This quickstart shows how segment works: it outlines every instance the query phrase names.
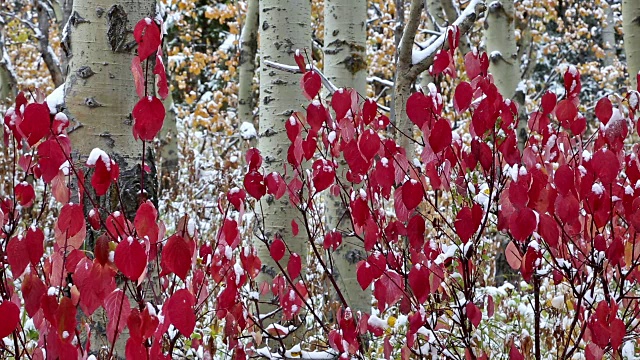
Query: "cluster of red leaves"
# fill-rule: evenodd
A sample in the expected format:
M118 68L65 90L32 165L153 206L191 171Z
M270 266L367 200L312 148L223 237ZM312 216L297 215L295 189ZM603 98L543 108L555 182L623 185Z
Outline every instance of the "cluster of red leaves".
M582 345L588 359L600 359L605 352L619 353L623 337L636 332L633 321L640 313L638 299L628 287L640 279L640 254L635 237L640 228L640 161L637 157L638 144L630 152L623 142L636 125L635 115L640 97L634 90L614 105L609 98L600 99L594 112L601 125L588 137L586 117L579 110L580 75L573 66L564 73L565 95L545 92L539 110L531 114L528 123L530 137L520 153L515 128L519 118L516 104L499 93L488 70L488 55L474 51L465 55L467 81L460 81L455 88L453 101L455 112L470 119L468 126L473 141L466 145L452 129L452 121L442 116L445 102L435 86L430 86L427 93L415 92L407 101L407 116L421 131L422 148L419 165L407 158L406 151L384 132L389 123L372 99L361 101L352 89L338 89L332 96L329 108L318 97L321 83L319 74L308 70L300 53L294 57L303 74L301 86L310 103L305 112L297 112L284 124L290 143L287 161L294 170L287 178L277 174L267 175L278 180L272 184L259 171L261 160L252 160L244 183L248 193L258 199L267 194L279 197L288 191L292 205L302 209L315 209L316 194L329 188L331 196L346 195L353 232L361 239L368 256L354 267L362 289L375 285L373 294L381 313L395 306L410 319L403 353L418 355L417 340L425 330L447 339L452 331L471 341L473 330L481 324L483 316L493 316L493 299L477 293L476 273L491 208L497 212L497 227L512 239L506 251L507 260L529 282L540 282L547 277L552 284L568 283L574 290L570 297L574 310L566 315L587 328L584 333L569 334L571 341L558 340L559 353L572 354ZM388 342L388 336L365 314L353 314L346 308L329 334L329 344L338 353L354 355L359 349L358 337L368 332ZM454 61L457 30L449 29L450 50L440 50L430 71L435 75L445 72L455 79ZM438 191L457 193L454 216L442 215L436 205ZM451 302L454 320L443 312L435 320L424 314L424 307L435 309ZM271 246L271 255L277 262L285 256L287 239L276 239ZM339 231L324 234L324 250L334 250L342 244ZM464 350L478 358L487 358L487 351L468 347ZM471 183L469 172L486 181L486 191L482 193L480 183ZM420 206L439 214L437 221L427 219ZM516 345L511 346L511 358L523 357ZM466 347L449 340L441 342L443 347ZM382 211L388 204L396 210L393 217ZM348 183L337 184L335 174L342 174ZM312 172L303 171L303 163L310 161ZM466 298L451 297L458 289ZM343 157L347 166L340 168L338 158ZM435 232L428 225L440 233L439 238L428 237ZM445 284L444 279L461 279ZM258 153L252 149L247 157Z

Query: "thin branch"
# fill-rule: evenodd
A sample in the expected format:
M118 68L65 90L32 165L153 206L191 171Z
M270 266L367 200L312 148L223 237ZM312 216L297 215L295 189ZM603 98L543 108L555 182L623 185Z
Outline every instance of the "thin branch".
M263 63L268 67L291 73L297 74L301 73L300 69L296 66L288 65L267 60L264 60ZM323 84L328 90L332 94L339 89L316 67L311 65L307 65L307 69L308 71L312 70L319 74L321 78Z

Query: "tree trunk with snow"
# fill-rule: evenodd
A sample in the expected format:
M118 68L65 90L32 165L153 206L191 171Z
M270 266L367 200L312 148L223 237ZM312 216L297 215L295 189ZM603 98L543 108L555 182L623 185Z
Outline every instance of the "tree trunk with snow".
M514 0L501 0L492 2L488 7L487 16L485 20L485 30L484 34L487 54L489 54L490 62L490 66L489 70L494 77L494 81L498 89L505 98L513 98L520 79L519 66L519 62L517 56L517 46L515 36L515 28L514 17L515 13L514 4Z
M14 101L17 94L17 81L12 64L5 47L4 27L5 25L4 19L0 18L0 106L8 105Z
M156 0L74 0L73 13L67 28L69 60L69 71L64 87L64 102L71 122L70 134L74 148L74 158L83 164L93 148L97 147L107 152L120 166L119 189L123 204L121 208L115 191L97 199L105 217L109 211L119 210L132 220L138 207L141 182L142 143L134 140L132 133L132 110L138 99L131 71L131 62L135 52L135 43L131 31L137 22L146 17L154 17ZM91 343L93 353L100 352L99 358L109 352L102 347L110 347L106 334L107 319L104 311L99 310L92 316L93 328ZM144 187L148 198L157 204L157 183L152 146L148 145L144 162L151 170L144 178ZM114 350L118 358L124 358L124 345L128 336L128 329L118 337ZM88 234L87 245L91 248L94 234ZM152 74L149 78L150 89L154 89Z
M624 38L624 45L626 56L627 66L630 82L630 90L637 90L637 75L640 70L640 3L636 0L622 0L622 11Z
M253 86L253 82L256 66L257 39L259 18L258 10L259 0L248 0L247 11L240 41L240 60L238 69L239 77L238 102L238 114L240 122L245 122L254 123L254 119L253 112L255 104Z
M325 28L324 39L324 74L332 83L342 88L354 88L361 96L366 96L366 20L367 12L365 0L325 0L324 9ZM371 312L371 290L362 291L357 281L354 264L365 257L363 245L345 242L332 255L337 276L337 281L340 291L351 308L356 311ZM346 230L349 222L350 215L347 208L340 197L327 196L326 219L328 229ZM348 184L345 176L348 169L343 158L340 158L339 182L344 186Z
M50 20L55 16L53 8L43 1L39 0L36 3L36 8L38 19L38 27L39 31L36 33L39 45L39 50L50 74L55 87L61 86L64 82L64 78L59 61L49 42L50 24Z
M261 58L260 75L260 129L258 146L263 158L263 166L266 174L275 171L283 173L290 142L287 137L284 124L292 114L308 102L304 97L299 85L301 75L278 71L264 65L266 60L295 66L294 55L296 49L310 49L311 45L311 9L309 0L265 0L259 2L260 26L260 54ZM290 251L300 254L305 264L309 240L303 228L298 236L294 237L291 228L291 221L300 217L296 209L290 205L287 195L277 200L267 194L255 207L258 215L255 245L263 265L257 280L259 284L266 283L271 284L275 275L281 271L272 259L266 242L271 242L276 235L283 239ZM258 312L265 314L277 308L277 304L267 305L261 302ZM302 341L291 335L284 340L285 346L291 346ZM272 301L271 292L261 297L261 301ZM279 262L284 269L288 261L288 255ZM277 319L272 318L264 320L269 323ZM274 317L282 315L278 311Z

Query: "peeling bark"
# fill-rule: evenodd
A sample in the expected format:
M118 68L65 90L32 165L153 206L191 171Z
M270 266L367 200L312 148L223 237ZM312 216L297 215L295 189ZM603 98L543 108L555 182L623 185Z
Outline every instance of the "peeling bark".
M366 96L366 56L365 52L366 40L366 0L345 1L341 0L325 0L324 13L325 24L324 43L324 73L328 80L341 87L355 89L359 94ZM362 291L357 281L354 263L365 257L363 245L345 242L332 255L335 266L335 272L340 291L353 311L371 312L371 290ZM328 229L347 230L350 216L346 206L340 197L327 196L326 219ZM349 184L345 176L348 168L342 156L339 160L341 169L338 173L339 182L345 187Z

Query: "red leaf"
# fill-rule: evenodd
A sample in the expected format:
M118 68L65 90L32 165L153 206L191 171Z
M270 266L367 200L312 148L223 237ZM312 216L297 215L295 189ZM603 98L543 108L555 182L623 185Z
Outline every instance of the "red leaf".
M603 184L604 185L608 185L614 182L618 175L620 168L620 164L614 152L606 149L601 149L594 154L591 163L593 164L593 168L596 174Z
M510 241L506 247L505 252L505 256L508 263L512 269L517 270L521 268L522 262L522 256L520 252L514 242Z
M246 197L246 193L244 190L237 187L235 187L228 191L226 195L227 201L233 205L237 210L240 210L243 202L245 201ZM269 187L268 184L268 180L267 183L267 187Z
M134 79L134 83L136 88L136 92L139 98L143 98L145 90L144 88L145 86L144 81L145 83L144 75L141 64L140 57L135 55L132 60L131 67L131 71Z
M471 85L467 82L463 80L456 88L453 102L454 108L457 113L461 113L467 110L471 104L473 97L473 89Z
M0 319L3 319L0 322L0 339L4 338L12 334L14 330L16 330L19 324L20 318L20 311L18 307L13 302L4 300L0 305Z
M156 52L161 44L161 34L159 26L150 18L147 17L139 21L134 28L134 37L138 45L138 54L140 58L140 61L143 61Z
M452 139L452 130L448 120L444 119L439 119L435 124L429 136L429 143L431 146L434 153L438 153L444 150L451 145Z
M296 253L292 253L289 259L287 266L287 270L292 280L296 278L300 275L301 271L301 268L302 264L300 255Z
M509 355L509 360L524 360L524 356L522 355L515 345L516 344L512 344L511 347Z
M477 328L482 318L482 314L479 308L472 302L468 302L465 307L467 316L475 328Z
M111 167L114 164L107 154L103 151L95 147L91 152L87 161L86 165L90 167L94 167L94 171L91 179L91 183L95 191L97 196L102 196L106 194L112 182Z
M407 225L407 235L410 244L412 248L418 251L424 246L425 238L425 231L426 227L424 218L420 215L416 215L412 217Z
M306 65L304 57L301 52L300 49L296 49L295 51L294 58L295 61L298 66L301 73L306 73Z
M476 226L476 222L473 221L473 216L472 209L466 206L464 206L458 213L455 220L454 225L456 232L460 238L463 243L468 242L477 230L479 223Z
M408 282L411 289L414 294L417 298L420 303L424 303L430 293L429 280L430 273L427 267L419 263L414 266L411 269L408 276Z
M45 293L46 289L44 284L39 277L35 271L25 274L24 280L23 278L21 289L25 304L25 309L29 317L33 317L40 309L41 304L41 300Z
M556 94L550 91L548 91L542 96L541 103L542 107L542 111L544 115L550 114L554 109L556 105L557 101L557 97Z
M14 193L16 197L16 201L17 201L19 205L25 208L31 207L35 199L35 192L32 185L26 182L23 182L16 185L14 189Z
M24 114L24 118L18 127L28 142L29 146L33 146L48 134L50 130L50 113L47 104L32 103L27 105Z
M570 123L575 119L578 114L578 110L576 106L572 101L568 99L564 99L557 104L556 111L556 116L560 122L565 123Z
M536 228L536 217L533 211L529 208L525 207L516 213L512 214L510 220L509 226L511 234L515 239L521 242L525 241L533 232Z
M558 168L554 174L554 182L558 191L558 193L564 196L571 191L575 191L574 177L574 173L568 165L564 164Z
M367 289L371 284L375 278L374 275L374 270L371 265L366 261L363 260L358 263L356 273L357 280L362 289L363 290Z
M297 222L294 220L291 221L292 232L294 236L297 236L299 232L299 228Z
M448 51L443 50L439 50L434 57L433 64L430 70L430 75L438 75L448 68L450 63L452 60L450 55Z
M57 223L56 224L61 233L65 234L66 236L71 237L75 235L82 230L85 225L84 214L81 205L75 204L66 204L61 208Z
M60 166L67 160L65 155L69 155L71 148L69 137L65 136L59 136L55 139L51 138L40 144L37 149L39 159L38 164L42 172L42 178L46 183L50 183L58 174L60 170Z
M291 115L285 124L285 128L286 130L287 136L291 142L294 142L302 130L302 127L300 123L295 115Z
M147 264L147 256L145 246L139 241L131 236L126 239L122 239L116 248L114 261L119 270L128 278L133 281L137 281L144 271Z
M420 128L421 128L427 120L431 118L431 113L432 104L431 100L426 97L422 92L416 92L411 94L407 101L406 107L407 115L412 122Z
M320 192L330 187L334 182L336 176L334 167L332 163L327 160L323 159L319 159L314 162L312 167L313 171L313 184L317 192Z
M6 252L8 259L9 264L11 268L13 275L16 278L21 276L29 264L29 257L26 240L21 236L13 236L8 243L6 248Z
M168 319L169 322L181 333L188 338L191 336L195 327L196 319L193 309L195 302L193 295L187 289L180 289L173 294L166 302L163 306L163 312Z
M130 314L131 310L130 300L121 289L114 289L104 300L103 305L106 311L109 320L107 323L107 338L110 343L113 343L117 336L121 334L125 327L127 318Z
M159 232L158 221L157 217L158 217L157 211L151 201L148 200L141 204L138 209L134 220L134 224L138 237L143 238L147 237L148 240L153 244L158 241Z
M417 207L423 199L424 194L422 184L416 180L411 179L402 184L402 200L407 209L411 211Z
M161 48L159 48L157 53L156 60L153 73L158 77L156 82L157 86L157 93L163 100L167 98L169 91L166 70L163 61Z
M479 75L483 73L481 63L478 52L474 48L474 50L467 53L464 58L466 72L470 80L472 80Z
M559 238L560 233L556 222L551 216L543 213L540 217L540 223L538 227L538 231L544 240L551 248L555 248L558 244Z
M595 110L595 114L598 119L602 122L605 126L611 118L613 113L613 109L612 104L608 97L605 96L598 101Z
M315 98L318 94L321 88L321 78L318 73L312 70L305 73L302 78L301 86L304 95L307 99L311 100Z
M147 97L140 99L134 107L132 114L134 119L133 133L135 140L140 139L144 141L152 141L159 132L161 130L165 116L165 109L161 100L154 96L147 96Z
M371 99L367 99L364 101L362 113L363 119L365 125L369 125L372 121L374 121L377 114L378 105L377 104L375 100Z
M256 170L261 167L262 161L262 157L259 150L256 148L251 148L246 152L245 157L245 159L248 164L249 169L250 171L255 170Z
M285 243L279 238L275 238L271 245L269 249L271 257L277 262L279 261L284 257L286 249Z
M275 199L279 199L286 193L287 187L285 182L281 175L275 172L273 172L265 176L265 180L268 193L274 195Z
M255 170L252 170L245 175L244 179L243 184L248 194L258 200L266 194L266 186L264 182L264 178L262 174Z
M171 272L175 273L180 279L185 280L192 264L193 245L189 243L179 235L175 234L168 239L166 244L163 249L162 255L163 271L165 267ZM228 242L231 239L227 239Z
M340 88L332 94L331 105L335 112L337 121L343 119L351 108L352 102L352 90Z
M307 121L312 130L316 132L320 130L327 118L327 111L325 107L318 101L313 101L307 108Z

